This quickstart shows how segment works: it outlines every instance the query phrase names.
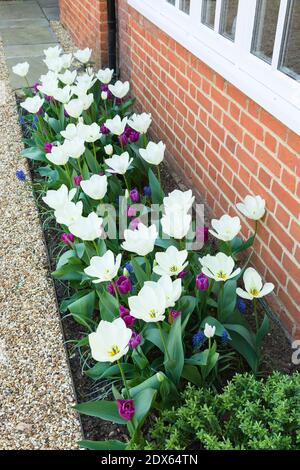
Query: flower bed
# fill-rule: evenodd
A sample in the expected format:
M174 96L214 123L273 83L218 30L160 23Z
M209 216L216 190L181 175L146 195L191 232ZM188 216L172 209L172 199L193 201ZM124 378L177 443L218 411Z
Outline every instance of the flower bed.
M45 221L55 220L54 230L61 234L55 254L59 253L53 277L67 285L67 294L60 304L61 311L79 325L82 333L75 345L81 356L83 373L94 380L105 380L111 394L107 399L89 401L76 406L80 413L127 426L130 443L121 440L89 441L80 442L83 447L97 449L122 449L143 443L144 424L149 415L180 401L180 391L188 381L198 387L217 387L228 375L240 370L242 361L257 375L261 369L261 348L269 327L269 317L258 308L258 301L273 290L273 283L263 284L260 275L249 266L242 253L252 248L261 218L265 215L265 201L259 196L248 196L236 206L239 211L253 221L253 235L245 242L240 236L241 220L226 214L218 220L212 220L210 233L215 240L212 245L208 240L208 231L199 220L200 207L196 207L192 190L185 191L175 190L165 196L161 182L160 165L164 160L165 146L148 140L147 133L152 117L145 113L138 115L129 111L134 101L125 99L130 87L128 82L112 82L113 71L108 69L95 72L90 61L91 50L87 49L64 55L58 46L45 51L45 62L49 70L32 89L25 88L26 99L20 105L23 110L22 121L29 131L23 156L33 161L35 172L39 175L34 184L35 191L47 207ZM253 308L254 325L243 314L246 308L245 299ZM27 77L27 63L14 66L15 73ZM18 179L24 179L24 174L18 173Z

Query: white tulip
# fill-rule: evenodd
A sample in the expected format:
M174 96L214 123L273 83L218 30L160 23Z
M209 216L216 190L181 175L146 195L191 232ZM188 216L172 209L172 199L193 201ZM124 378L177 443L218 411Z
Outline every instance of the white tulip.
M244 200L243 203L238 203L236 206L239 211L248 218L254 220L258 220L262 218L264 216L265 212L265 200L259 196L255 196L247 195Z
M80 185L85 194L86 194L93 199L98 200L99 200L103 199L107 192L108 183L107 182L107 176L105 175L101 176L96 174L93 174L89 180L82 181L81 180Z
M118 254L116 259L112 251L108 250L103 256L95 256L91 258L90 263L88 267L83 270L88 276L97 278L91 282L95 283L95 284L103 282L108 282L113 280L117 275L120 267L122 255Z
M76 83L76 90L78 94L79 95L83 94L87 94L88 90L95 84L97 80L92 73L92 75L86 74L79 75L77 76Z
M104 150L106 154L106 155L111 156L113 154L113 150L114 150L112 145L111 144L107 144L109 145L104 146Z
M91 353L94 360L101 362L114 362L118 360L127 353L129 348L128 344L132 335L132 330L128 328L122 318L118 318L111 322L101 320L96 331L88 335Z
M74 138L79 136L78 133L78 129L76 125L72 123L68 124L65 130L60 132L60 133L65 139L69 140L73 140Z
M141 256L145 256L149 253L153 251L156 240L158 236L157 228L154 224L148 227L143 224L141 222L136 230L125 229L124 233L124 237L125 241L121 245L124 250L135 253Z
M62 63L62 67L63 69L67 69L72 66L71 65L73 60L73 57L71 53L67 54L63 54L61 57Z
M19 105L30 113L35 114L38 112L43 105L44 101L45 100L41 98L37 95L35 95L37 96L25 98L27 99Z
M54 72L58 74L63 68L63 62L60 56L56 58L47 58L43 60L49 70Z
M21 77L26 77L28 73L29 69L29 63L27 62L22 62L24 63L19 63L12 67L12 69L13 73Z
M261 276L259 274L255 269L251 268L247 268L244 273L243 278L245 289L237 288L236 291L237 295L245 299L251 300L255 298L260 298L268 294L273 291L275 287L273 283L267 283L263 285Z
M125 117L121 120L120 116L118 115L116 115L113 119L109 119L105 122L105 126L114 134L119 136L119 135L123 134L128 121L127 117Z
M99 70L96 75L97 78L101 83L106 84L110 83L112 79L114 72L114 70L112 69L107 68L103 70Z
M170 276L166 275L160 278L157 282L158 285L163 289L166 299L166 308L173 307L175 306L176 301L180 298L182 291L182 283L181 279L177 279L173 281L172 280ZM148 285L151 281L146 281L144 285Z
M53 146L51 151L50 153L46 153L46 158L54 164L57 165L64 165L68 162L69 158L65 150L65 145L59 145L57 146Z
M103 230L102 226L103 220L102 218L97 216L96 212L92 212L86 217L82 217L75 222L76 223L69 225L69 229L72 234L84 241L92 241L102 236Z
M81 50L80 49L78 50L74 53L74 57L80 62L84 64L88 63L91 57L92 51L92 49L86 48Z
M176 276L183 271L188 264L187 260L188 254L188 250L183 250L179 251L175 246L169 246L165 252L157 252L155 256L155 260L157 264L154 266L153 271L157 274L161 276L167 275L170 276Z
M61 103L65 104L69 102L71 98L72 94L71 87L68 85L63 88L57 88L54 93L53 95L54 99L60 102Z
M166 298L165 293L163 289L159 284L154 282L148 281L142 288L139 292L137 296L133 296L128 298L128 302L131 315L136 318L144 321L148 323L153 322L163 321L165 317L166 303Z
M124 83L119 80L113 85L112 84L108 85L108 87L111 92L115 97L120 99L124 98L129 91L130 86L128 81L124 82Z
M50 59L57 58L59 57L62 52L62 48L58 45L57 46L51 47L43 51L45 56Z
M165 144L161 141L159 143L149 142L146 148L147 149L139 149L139 152L141 156L144 160L150 164L157 165L158 165L163 161L164 157L165 148L166 148Z
M78 129L78 133L83 137L86 142L92 143L100 139L101 136L100 127L97 123L92 123L91 125L87 125L82 123L79 123L77 127Z
M65 140L64 145L63 143L64 150L66 154L68 157L77 159L81 157L85 151L85 147L84 140L81 138L77 136L71 140Z
M101 94L101 98L104 102L105 101L108 99L108 93L106 91L102 91Z
M62 184L58 190L49 190L47 191L46 196L42 197L43 202L46 204L51 208L56 210L59 209L69 202L71 202L75 195L77 190L78 189L74 188L69 191L66 185Z
M66 70L63 74L59 74L58 77L61 82L66 85L72 85L76 78L77 72L75 69L74 71Z
M53 97L58 88L58 80L56 76L57 75L52 72L41 78L41 85L37 85L38 90L45 95Z
M210 233L215 237L225 242L233 240L237 236L241 229L241 225L239 217L232 217L226 214L219 219L212 219L211 224L214 230L209 230Z
M221 252L218 252L215 256L207 255L199 259L202 266L202 272L208 277L213 279L217 281L225 281L234 277L238 275L241 271L240 267L233 271L235 262L232 257L228 256Z
M129 126L141 134L145 134L147 132L150 125L152 121L151 114L143 113L139 115L138 114L134 114L129 118L128 123Z
M168 209L161 219L161 224L163 232L173 238L178 239L183 239L187 234L191 226L192 216L183 212L179 212Z
M82 201L80 201L76 203L76 204L72 202L67 202L64 206L57 209L56 209L54 213L56 220L57 223L62 224L68 226L76 222L82 215L83 208L83 204Z
M80 95L79 100L82 103L83 109L84 110L90 109L89 108L93 102L94 101L94 97L92 93L85 95Z
M188 212L192 206L194 202L195 198L192 194L192 190L184 191L180 191L182 190L175 189L165 197L164 196L163 202L165 210L179 211Z
M115 173L123 175L126 173L129 167L133 160L133 158L130 159L129 154L128 152L125 152L120 155L114 155L110 158L104 160L105 162L109 167L106 171L110 173Z
M73 117L74 118L79 118L81 115L84 109L84 103L79 99L72 99L70 102L65 105L65 109L69 116Z
M204 334L207 338L211 338L215 335L216 327L214 326L212 326L207 323L205 323Z

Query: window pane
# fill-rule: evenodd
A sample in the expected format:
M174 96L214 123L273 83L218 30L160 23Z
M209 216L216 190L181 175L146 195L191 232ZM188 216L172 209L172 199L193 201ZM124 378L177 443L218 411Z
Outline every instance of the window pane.
M252 47L252 53L268 63L272 63L273 52L276 32L280 5L280 0L258 0L256 14Z
M281 58L280 66L280 70L294 78L300 81L300 4L299 0L291 1L289 6L285 30L284 34Z
M190 0L180 0L179 5L180 10L181 10L186 13L189 14L190 12Z
M222 11L220 25L220 33L227 38L234 41L235 37L236 25L237 15L239 0L223 0L222 5Z
M173 5L175 5L175 1L177 0L167 0L167 2Z
M216 0L203 0L202 7L202 17L201 19L204 24L212 28L214 28L215 17L216 7Z

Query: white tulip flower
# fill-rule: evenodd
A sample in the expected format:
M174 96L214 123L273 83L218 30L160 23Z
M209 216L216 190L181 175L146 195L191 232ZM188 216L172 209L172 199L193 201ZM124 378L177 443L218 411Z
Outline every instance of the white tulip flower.
M66 70L63 74L59 74L58 77L61 82L66 85L71 85L73 84L75 80L77 75L77 71L75 69L74 71Z
M94 122L93 124L87 125L83 123L78 123L77 127L78 131L78 134L83 137L86 142L93 143L100 139L101 136L100 127L97 123Z
M208 277L213 279L217 281L223 281L223 282L236 276L241 272L240 267L233 271L235 263L233 258L230 256L228 256L221 252L220 252L215 255L216 256L208 255L198 259L202 266L202 272Z
M35 95L37 96L25 98L27 99L19 105L30 113L35 114L38 112L43 105L44 101L45 100L41 98L37 95Z
M94 101L94 97L92 93L85 95L80 95L79 97L79 101L82 103L83 109L84 110L90 109L89 108L93 102Z
M83 204L82 201L80 201L76 203L76 204L72 202L67 202L64 206L59 208L55 210L54 214L57 223L68 226L76 222L82 215L83 208Z
M164 196L163 202L165 210L179 211L188 212L192 206L194 202L195 198L192 193L192 190L184 191L180 191L182 190L175 189L165 197Z
M104 102L105 101L108 99L108 93L106 91L102 91L101 94L101 98Z
M104 150L106 154L106 155L110 156L112 155L114 150L112 145L111 144L107 144L109 145L104 146Z
M113 85L111 83L108 87L110 91L115 97L120 99L124 98L129 91L130 86L128 81L125 81L124 83L119 80Z
M72 234L77 237L84 241L92 241L102 236L103 231L102 222L103 224L103 219L97 216L96 212L92 212L86 217L80 217L75 223L70 225L69 229Z
M115 70L107 68L106 69L100 70L97 72L96 76L99 81L104 84L109 84L111 81Z
M147 133L149 126L150 126L152 121L151 114L143 113L141 114L134 114L129 118L128 123L129 126L141 134L143 134Z
M81 157L85 151L85 144L83 139L79 137L75 137L74 139L70 140L65 140L64 144L63 145L66 155L71 158L77 159Z
M109 282L113 280L117 275L120 267L122 255L118 254L115 259L114 253L109 250L102 256L95 256L90 259L90 265L83 271L89 276L97 279L91 281L96 284L103 282Z
M55 100L60 102L61 103L65 104L69 102L71 98L72 94L71 87L68 85L67 85L63 88L57 88L54 93L53 96Z
M49 58L43 59L43 61L46 65L49 70L54 72L58 74L63 68L63 62L60 56L56 58Z
M130 159L129 152L125 152L120 155L114 155L110 158L104 160L105 162L109 167L106 171L110 173L115 173L123 175L126 173L133 160L133 158Z
M141 156L144 160L150 164L157 165L159 165L163 160L166 146L165 145L161 140L159 143L149 142L146 148L147 149L139 149L139 152Z
M119 136L124 133L124 131L128 121L128 117L124 117L121 121L121 117L118 115L116 115L113 119L109 119L105 122L105 126L114 134Z
M132 330L128 328L122 318L118 318L111 322L101 320L96 331L88 335L89 342L93 359L100 362L113 362L117 361L127 353L129 348L128 344L132 335Z
M165 252L157 252L155 256L155 260L157 264L154 266L153 271L157 274L161 276L167 275L170 276L176 276L183 271L188 264L187 260L188 254L188 250L183 250L179 251L175 246L169 246Z
M56 74L50 75L52 74L47 75L43 76L42 80L41 81L41 85L37 85L38 90L45 95L53 97L58 88L58 79L56 78Z
M86 48L81 50L80 49L75 52L74 53L74 57L80 62L84 64L88 63L91 57L92 51L92 49Z
M60 145L56 146L53 146L51 151L50 153L46 153L46 158L51 162L56 165L64 165L68 162L69 158L69 156L66 152L65 145Z
M176 239L183 239L187 234L191 226L192 216L183 212L179 212L168 209L162 217L161 222L162 229L164 233Z
M58 45L57 46L51 47L43 51L45 56L50 59L58 58L62 52L62 48Z
M62 184L58 190L48 190L46 194L42 199L44 202L46 204L51 208L55 210L59 209L66 205L69 202L71 202L75 195L77 190L78 189L74 188L69 191L66 185Z
M219 219L212 219L211 224L214 230L209 230L210 233L215 237L223 241L227 242L233 240L237 236L241 229L241 225L239 217L232 217L226 214Z
M246 196L243 202L236 205L237 209L245 216L250 219L254 220L258 220L262 218L264 216L265 212L265 200L259 196L253 196L249 195L247 196Z
M214 326L212 326L207 323L205 323L204 334L207 338L210 338L214 337L216 329L216 327Z
M84 180L80 182L80 185L85 194L86 194L91 198L95 200L99 200L103 199L107 192L108 183L107 180L107 176L105 175L102 176L95 174L91 176L89 180Z
M87 94L88 90L95 84L97 80L92 73L92 75L90 75L86 73L85 74L79 75L77 76L76 83L76 87L75 87L78 94L78 96L83 94Z
M139 292L137 296L133 296L128 298L128 302L131 315L136 318L144 321L148 323L153 322L163 321L165 317L166 303L166 298L165 293L162 287L156 282L148 281L142 288Z
M12 67L12 69L13 73L23 78L27 76L29 70L29 66L30 67L28 62L22 62L24 63L19 63Z
M145 256L153 251L156 240L158 236L157 228L154 224L149 227L146 226L141 222L136 230L125 229L124 233L124 237L125 241L121 245L124 250L135 253L141 256Z
M63 69L69 69L71 67L73 59L72 53L68 53L70 54L64 54L61 56L62 66Z
M173 281L172 280L170 276L166 275L163 275L157 282L158 285L163 289L166 299L166 308L173 307L175 306L176 301L180 298L182 291L182 281L181 279L177 279ZM146 281L144 285L148 285L150 281Z
M79 118L81 115L84 109L84 103L79 99L72 99L70 102L65 105L65 109L69 116L73 117L74 118Z
M255 298L260 298L268 294L273 291L275 287L273 283L267 283L263 285L261 276L259 274L256 270L250 267L246 269L244 273L243 278L245 289L237 288L236 291L237 295L242 298L252 300Z
M76 125L72 123L71 123L69 124L68 124L65 130L60 132L61 135L67 140L72 140L76 138L77 137L81 137L83 136L79 136L78 129Z

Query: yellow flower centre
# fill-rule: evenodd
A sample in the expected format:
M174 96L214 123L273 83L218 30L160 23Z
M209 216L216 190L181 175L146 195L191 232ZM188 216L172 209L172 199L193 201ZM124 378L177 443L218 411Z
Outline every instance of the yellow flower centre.
M151 318L153 319L156 318L156 313L157 313L155 309L151 309L149 312L150 319Z
M254 287L252 288L251 288L249 292L253 297L257 297L259 293L259 291Z
M216 277L221 280L226 280L228 277L227 273L225 271L221 270L216 273Z
M114 344L111 349L112 350L108 351L108 355L111 357L113 357L117 355L117 354L121 352L120 351L119 347L115 344Z
M170 266L169 270L171 271L169 272L175 273L179 270L178 269L176 265L172 265L173 266Z

